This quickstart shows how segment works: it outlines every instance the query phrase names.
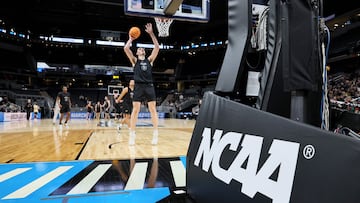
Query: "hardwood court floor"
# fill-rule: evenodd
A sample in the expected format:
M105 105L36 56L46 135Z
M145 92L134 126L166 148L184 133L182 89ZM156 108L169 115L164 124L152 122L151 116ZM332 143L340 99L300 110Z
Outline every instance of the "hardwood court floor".
M111 160L134 159L160 157L173 157L186 155L193 129L195 124L195 120L163 119L159 119L159 140L158 145L151 145L152 131L151 123L150 119L138 120L140 125L136 131L136 145L132 146L128 146L128 129L125 127L118 131L113 120L109 126L105 127L98 126L98 121L94 120L70 120L69 127L53 125L50 119L38 120L14 122L6 122L0 123L0 163L51 161L90 160ZM110 149L108 145L112 145Z

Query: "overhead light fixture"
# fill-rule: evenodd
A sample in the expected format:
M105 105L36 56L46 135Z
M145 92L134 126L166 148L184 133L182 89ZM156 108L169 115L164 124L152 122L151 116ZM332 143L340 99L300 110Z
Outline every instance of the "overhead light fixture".
M336 23L335 22L334 27L338 27L340 25Z

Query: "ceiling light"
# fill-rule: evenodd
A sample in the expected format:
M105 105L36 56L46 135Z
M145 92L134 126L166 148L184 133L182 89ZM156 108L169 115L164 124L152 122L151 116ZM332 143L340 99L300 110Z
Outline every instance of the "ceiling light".
M335 22L334 27L338 27L340 25L336 23Z

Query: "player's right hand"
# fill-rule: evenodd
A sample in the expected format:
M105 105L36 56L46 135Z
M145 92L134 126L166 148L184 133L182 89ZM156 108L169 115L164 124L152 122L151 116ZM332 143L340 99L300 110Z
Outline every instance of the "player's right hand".
M129 40L134 41L135 39L136 38L132 37L129 33Z

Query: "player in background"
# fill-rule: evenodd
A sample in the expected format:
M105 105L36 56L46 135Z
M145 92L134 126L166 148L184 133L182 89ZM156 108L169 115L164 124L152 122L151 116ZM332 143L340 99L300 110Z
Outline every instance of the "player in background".
M93 108L92 103L89 99L87 102L86 108L87 110L87 114L86 119L89 120L92 118L93 109L94 107Z
M122 111L124 117L120 123L119 129L121 128L123 124L125 124L129 127L131 126L130 123L131 115L133 107L133 102L134 88L135 84L134 80L130 80L129 85L128 87L123 88L122 92L121 93L117 98L115 102L118 103L122 103L123 106Z
M106 120L110 119L110 111L111 105L110 100L108 96L105 96L104 100L105 99L103 106L102 105L105 115L104 119Z
M27 120L30 120L30 117L33 107L31 100L32 99L28 99L26 104L25 105L24 109L25 109L27 116L26 115Z
M62 120L64 116L65 113L66 115L66 117L64 125L67 126L67 124L70 118L70 113L71 103L70 94L66 86L63 86L62 91L63 92L59 92L57 98L57 102L59 103L60 111L60 118L59 123L60 127L62 124Z
M100 102L101 101L97 101L97 103L96 103L94 108L95 112L96 119L99 121L101 116L100 117L101 114L102 106Z

